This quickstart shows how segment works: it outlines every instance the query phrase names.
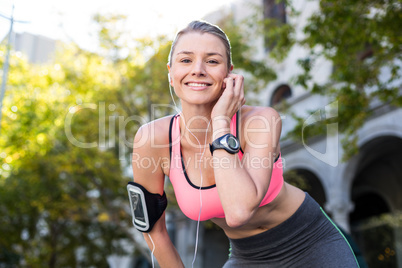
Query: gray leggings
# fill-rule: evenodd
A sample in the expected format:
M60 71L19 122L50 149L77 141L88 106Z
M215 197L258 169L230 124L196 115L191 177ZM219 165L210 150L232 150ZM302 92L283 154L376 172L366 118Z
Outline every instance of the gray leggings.
M288 267L325 268L340 268L359 267L352 251L347 241L321 208L306 192L306 197L299 209L288 219L279 225L265 232L250 237L239 239L230 239L231 249L230 257L223 267L226 268L233 268L237 267L246 268L255 268L259 267L269 268L273 267L283 268Z

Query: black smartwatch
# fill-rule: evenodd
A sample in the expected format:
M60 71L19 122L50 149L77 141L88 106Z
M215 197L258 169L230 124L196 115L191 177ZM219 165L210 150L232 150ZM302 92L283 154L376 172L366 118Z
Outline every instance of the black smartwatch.
M226 134L221 137L217 139L211 144L210 145L210 151L212 156L214 151L218 149L223 149L227 151L228 153L233 154L238 153L240 149L240 143L238 139L238 138L231 134Z

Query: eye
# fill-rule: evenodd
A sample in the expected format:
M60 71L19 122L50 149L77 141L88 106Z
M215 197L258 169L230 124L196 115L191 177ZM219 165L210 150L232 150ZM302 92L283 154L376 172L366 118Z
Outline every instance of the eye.
M220 63L216 60L211 59L213 60L208 60L207 63L216 64Z
M189 63L192 61L189 59L181 59L180 62L185 63Z

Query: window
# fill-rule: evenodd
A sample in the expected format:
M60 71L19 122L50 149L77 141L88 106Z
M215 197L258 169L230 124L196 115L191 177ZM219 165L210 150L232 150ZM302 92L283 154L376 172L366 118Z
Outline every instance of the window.
M278 87L277 88L272 95L270 104L272 106L276 105L280 103L284 100L289 98L292 96L292 92L289 86L284 84L285 85L281 85Z
M263 9L264 23L265 31L268 32L272 28L286 23L286 9L285 11L286 6L284 1L272 0L263 0ZM272 50L276 44L275 37L268 34L265 37L265 44L266 50Z

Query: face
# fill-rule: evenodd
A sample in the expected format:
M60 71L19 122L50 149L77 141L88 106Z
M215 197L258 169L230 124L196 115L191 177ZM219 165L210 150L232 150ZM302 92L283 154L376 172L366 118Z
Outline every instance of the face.
M227 67L227 59L224 45L220 39L212 34L195 32L190 32L180 36L172 55L172 67L168 66L171 80L171 84L174 88L176 95L184 102L195 104L206 104L215 102L219 98L222 93L223 79L227 77L229 71Z

